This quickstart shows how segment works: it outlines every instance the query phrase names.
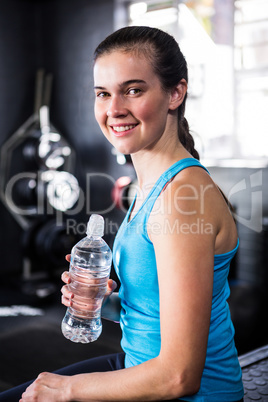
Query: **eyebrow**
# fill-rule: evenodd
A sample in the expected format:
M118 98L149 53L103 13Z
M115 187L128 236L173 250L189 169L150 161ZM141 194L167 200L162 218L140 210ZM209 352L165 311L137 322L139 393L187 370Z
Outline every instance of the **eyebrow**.
M125 81L118 85L121 87L122 87L133 84L143 84L147 83L143 80L139 79L133 79ZM99 89L104 90L107 88L100 86L94 86L94 89Z

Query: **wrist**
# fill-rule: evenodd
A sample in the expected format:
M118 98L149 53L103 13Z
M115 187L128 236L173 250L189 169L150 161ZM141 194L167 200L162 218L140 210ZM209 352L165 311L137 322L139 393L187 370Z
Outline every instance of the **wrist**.
M70 402L76 400L74 401L78 401L79 400L75 398L76 393L75 390L77 386L77 375L73 375L67 377L66 385L63 392L64 394L64 398L66 398L62 400Z

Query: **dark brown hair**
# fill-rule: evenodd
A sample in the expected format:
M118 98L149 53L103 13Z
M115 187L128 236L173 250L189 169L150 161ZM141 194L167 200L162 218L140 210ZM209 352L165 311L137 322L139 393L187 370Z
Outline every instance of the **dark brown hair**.
M104 54L108 54L115 50L130 52L137 52L137 54L143 54L151 63L153 69L160 80L163 90L168 91L175 87L184 78L188 83L188 71L186 61L175 39L167 33L159 29L145 26L133 26L121 28L110 35L103 41L99 45L96 49L94 55L94 61ZM190 132L188 123L184 115L185 113L186 94L182 103L178 109L178 135L181 143L194 158L199 159L199 155L194 146L194 140Z

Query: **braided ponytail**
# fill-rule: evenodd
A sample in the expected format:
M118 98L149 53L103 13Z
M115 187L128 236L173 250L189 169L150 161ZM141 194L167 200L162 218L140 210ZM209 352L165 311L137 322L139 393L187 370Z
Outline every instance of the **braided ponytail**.
M183 118L179 123L179 139L181 143L188 152L195 158L199 160L199 154L197 150L195 149L195 145L193 137L190 132L188 123L185 117L183 117Z
M178 109L178 133L179 139L181 143L188 152L195 158L199 160L199 154L195 148L195 145L194 140L190 132L189 125L187 120L184 115L185 113L185 107L187 96L187 94L186 94L182 103Z

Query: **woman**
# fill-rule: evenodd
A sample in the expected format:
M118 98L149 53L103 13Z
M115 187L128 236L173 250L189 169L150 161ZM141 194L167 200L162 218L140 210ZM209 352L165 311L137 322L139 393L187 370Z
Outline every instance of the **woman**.
M122 347L124 354L96 360L100 363L85 362L79 367L60 372L72 376L44 373L24 391L20 401L149 401L178 399L186 401L239 401L243 396L241 372L234 343L234 331L226 301L229 295L227 278L230 262L238 247L237 233L235 224L226 202L207 171L199 162L184 114L187 91L187 65L176 41L169 35L155 28L141 27L128 27L115 32L103 41L95 51L94 80L96 98L95 103L95 116L104 135L119 152L131 155L138 181L138 192L119 230L113 247L114 265L121 283L119 294L121 302ZM72 295L65 284L62 290L64 306L72 305ZM109 281L107 295L115 289L114 281ZM62 278L66 284L70 281L68 273L64 273Z

